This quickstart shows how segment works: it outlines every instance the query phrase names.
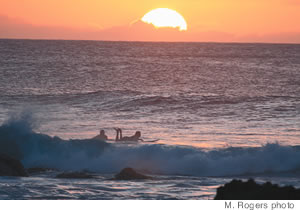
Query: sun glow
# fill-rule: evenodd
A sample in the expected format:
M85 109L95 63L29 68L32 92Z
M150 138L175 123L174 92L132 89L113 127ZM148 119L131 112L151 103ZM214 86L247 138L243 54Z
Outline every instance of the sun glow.
M162 27L166 27L179 28L180 31L187 30L187 24L184 18L177 12L173 10L166 8L159 8L151 11L144 15L144 16L141 20L146 23L151 24L158 28Z

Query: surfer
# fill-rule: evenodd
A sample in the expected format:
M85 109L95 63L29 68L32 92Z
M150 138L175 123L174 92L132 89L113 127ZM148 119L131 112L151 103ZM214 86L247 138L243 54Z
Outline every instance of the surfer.
M143 141L143 139L140 139L141 135L141 132L140 131L136 131L136 132L133 136L127 137L128 136L123 137L122 134L122 130L119 128L114 128L116 131L116 139L114 140L119 141Z
M107 135L106 135L104 130L100 130L100 134L94 137L93 139L102 140L108 140L108 139Z

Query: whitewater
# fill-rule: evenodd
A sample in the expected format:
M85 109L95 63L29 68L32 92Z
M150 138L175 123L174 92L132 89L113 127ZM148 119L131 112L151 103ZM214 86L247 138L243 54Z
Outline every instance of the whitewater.
M32 129L27 115L22 115L23 118L19 119L10 120L0 127L1 145L1 154L6 154L17 159L21 159L26 168L42 167L47 168L51 168L68 171L81 171L86 170L101 173L116 173L126 167L132 167L141 171L149 172L154 174L192 176L226 176L252 174L296 172L300 171L300 147L282 146L278 144L270 144L260 147L232 147L220 149L206 150L199 148L184 146L167 145L158 143L152 144L136 143L136 145L129 144L109 143L100 140L84 139L74 139L64 140L58 137L53 137L43 134L35 133Z
M46 172L34 174L27 178L0 177L0 199L213 199L217 187L235 178L246 179L252 177L259 182L268 181L282 185L292 185L299 188L300 150L299 144L300 132L300 45L196 43L158 43L24 40L0 40L0 154L5 154L20 160L25 168L41 167L52 169ZM115 139L114 127L123 128L123 135L132 135L138 130L142 132L142 138L146 140L160 139L154 143L120 144L113 141L106 142L92 139L101 129L105 130L110 139ZM110 180L113 176L125 167L132 167L140 172L153 176L154 180L133 182ZM67 171L84 171L94 174L96 178L90 180L56 179L56 174Z

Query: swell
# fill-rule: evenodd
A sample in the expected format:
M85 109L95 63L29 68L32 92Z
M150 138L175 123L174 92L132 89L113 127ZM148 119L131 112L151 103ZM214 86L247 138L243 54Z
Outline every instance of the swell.
M21 160L25 167L40 167L55 168L61 170L87 170L102 173L114 173L119 171L125 167L133 167L137 169L151 173L171 175L216 176L224 176L250 174L267 173L298 172L300 168L300 151L298 147L284 146L277 144L268 144L258 148L244 148L232 147L207 151L200 148L155 144L127 145L121 145L94 140L87 139L71 140L64 140L58 137L51 137L47 135L34 132L32 128L33 126L30 119L23 117L18 119L12 119L0 126L0 153L4 153Z

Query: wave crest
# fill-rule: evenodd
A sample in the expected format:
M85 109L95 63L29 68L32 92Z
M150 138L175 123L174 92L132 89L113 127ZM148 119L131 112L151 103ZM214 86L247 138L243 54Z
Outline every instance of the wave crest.
M300 151L298 147L284 146L277 144L270 144L257 148L244 148L232 147L207 151L199 148L157 144L121 145L88 139L70 140L64 140L58 137L51 137L47 135L34 132L28 117L10 119L0 127L0 153L4 153L19 159L22 161L25 167L39 167L56 168L62 170L88 170L103 173L114 173L119 171L125 167L133 167L137 169L151 173L174 175L215 176L241 175L245 174L292 172L300 170Z

